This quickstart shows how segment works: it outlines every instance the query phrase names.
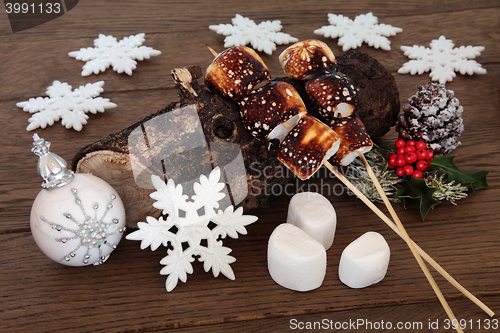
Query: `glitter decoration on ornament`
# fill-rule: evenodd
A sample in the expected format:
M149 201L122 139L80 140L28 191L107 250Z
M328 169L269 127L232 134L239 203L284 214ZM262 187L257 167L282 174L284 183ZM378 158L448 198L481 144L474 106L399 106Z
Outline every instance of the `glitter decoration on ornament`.
M363 42L367 43L370 47L379 48L389 52L391 43L387 37L391 37L404 30L390 25L378 23L378 18L371 13L357 15L353 21L346 16L329 13L328 18L330 25L321 27L313 32L317 35L322 35L328 38L339 38L338 45L342 47L344 52L361 46Z
M74 223L76 229L62 225L48 220L42 215L40 217L41 220L51 226L51 228L59 232L68 232L72 234L70 237L66 236L55 238L54 240L63 244L73 240L79 241L75 248L70 251L59 260L68 262L75 257L78 251L82 248L86 248L82 261L84 265L89 264L91 257L91 250L96 249L98 253L98 260L94 262L94 265L102 264L108 259L109 255L105 255L103 251L103 246L107 246L114 250L118 244L107 241L111 236L120 233L124 233L125 227L114 227L120 223L120 220L116 218L106 221L105 220L109 210L113 208L113 202L118 197L114 194L112 194L104 212L100 218L98 216L99 203L94 203L93 208L94 212L94 216L89 215L86 211L79 196L77 188L72 188L71 191L75 198L75 203L80 209L83 215L83 221L80 221L69 213L63 213L64 217Z
M89 83L72 91L72 87L67 83L62 82L55 80L52 85L48 87L46 93L49 97L43 97L31 98L27 101L19 102L15 105L27 112L34 114L28 119L29 124L26 131L31 131L38 128L44 128L48 126L52 126L55 122L61 120L62 125L68 129L72 128L79 132L87 122L88 117L86 113L91 113L104 112L106 109L115 108L117 105L106 98L98 97L103 91L104 80L93 83Z
M78 51L69 52L69 56L81 61L85 61L81 75L88 76L93 73L97 74L104 71L111 66L118 73L126 73L132 76L132 71L136 69L137 60L141 61L161 54L161 52L150 47L143 46L145 39L145 34L141 33L136 35L131 35L119 41L114 37L109 35L100 34L98 38L94 40L95 47L82 48Z
M411 60L403 65L397 72L401 74L405 74L410 73L411 75L420 74L430 71L430 76L433 81L437 81L442 84L447 82L451 82L458 72L463 75L467 74L471 75L476 74L486 74L487 70L474 60L485 48L481 46L466 46L455 47L453 41L448 39L444 36L441 36L437 39L431 41L429 49L423 46L414 45L412 46L401 46L401 49L407 57Z
M219 182L221 174L220 167L215 167L208 177L201 175L200 182L193 185L194 195L189 199L183 192L182 186L171 179L166 183L158 176L152 174L151 179L156 191L149 196L157 201L152 206L161 210L165 219L161 216L157 219L150 216L146 217L146 222L139 222L137 231L133 232L125 237L129 240L141 240L141 250L150 246L153 252L161 245L168 247L167 254L159 263L166 266L160 271L160 275L168 275L166 282L166 289L169 293L176 287L179 280L186 282L188 274L193 274L193 268L191 264L198 256L198 261L203 262L204 269L207 273L211 269L215 278L221 273L231 280L236 279L230 264L237 260L228 254L233 250L223 246L222 239L228 236L232 238L238 238L238 234L246 234L246 226L256 221L257 217L249 215L243 215L243 207L234 210L232 205L223 210L216 210L219 206L219 201L226 195L220 191L224 188L224 183Z
M98 265L104 263L116 248L125 230L125 211L122 201L115 191L107 182L93 175L77 173L67 169L67 164L61 157L49 151L51 143L35 135L32 152L39 156L38 165L38 172L43 179L42 189L37 196L32 206L30 217L30 225L33 238L40 249L45 255L56 262L70 266L77 266Z
M276 45L288 44L299 41L298 39L286 33L280 32L282 28L281 21L277 20L273 21L263 21L257 25L253 20L238 14L232 19L232 24L209 25L209 29L217 33L218 34L226 36L224 40L224 47L243 46L251 44L252 48L270 55L276 50Z

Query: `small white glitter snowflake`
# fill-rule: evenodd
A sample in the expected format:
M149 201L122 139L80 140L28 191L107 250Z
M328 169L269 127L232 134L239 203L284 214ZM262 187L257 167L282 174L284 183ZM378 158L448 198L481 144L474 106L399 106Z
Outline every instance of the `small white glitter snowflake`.
M150 47L141 46L145 40L145 33L141 33L136 35L132 35L124 38L118 42L116 38L112 36L107 36L100 34L98 39L94 40L95 48L82 48L78 51L69 52L69 56L85 62L81 76L87 76L104 71L112 65L113 70L119 73L126 73L131 76L137 64L136 60L141 60L148 59L152 56L160 55L161 52Z
M361 46L363 42L367 43L370 47L380 48L389 52L391 43L387 37L393 36L402 31L403 29L384 24L378 24L378 18L371 13L357 15L353 21L345 16L328 13L328 20L330 24L314 31L315 34L330 38L339 38L338 45L343 47L343 51L354 49Z
M454 72L459 72L463 75L467 74L471 75L476 74L486 74L486 70L480 64L473 60L480 55L484 48L480 46L476 47L471 46L455 48L453 41L448 39L444 36L440 36L438 40L433 40L430 44L430 48L416 45L412 46L401 46L401 49L409 59L413 59L406 63L398 71L398 73L405 74L409 73L413 75L418 73L419 75L430 70L430 76L433 81L438 81L443 84L450 80L450 83L457 74Z
M241 207L235 210L233 206L228 207L223 211L215 209L219 207L219 202L226 195L221 192L225 185L219 182L221 174L218 166L208 176L200 175L200 182L193 185L194 193L190 201L187 195L183 195L183 190L181 184L175 185L172 179L165 183L160 177L152 175L152 182L157 191L149 195L157 201L152 206L162 210L163 215L168 215L166 219L161 217L157 219L149 216L146 219L147 223L143 222L138 223L138 230L126 236L127 240L141 240L141 250L150 246L153 252L161 245L168 247L167 254L159 263L166 266L159 273L168 276L165 289L169 292L175 288L179 280L186 282L188 274L193 273L193 268L191 264L197 255L199 261L204 263L204 268L207 273L211 269L215 278L221 273L231 280L235 279L234 272L230 266L236 259L229 255L231 249L223 246L221 239L227 236L238 239L238 234L247 234L245 226L257 221L257 217L249 215L244 215Z
M62 118L62 125L68 129L71 128L79 132L87 122L88 117L86 113L92 113L103 112L107 109L118 106L106 98L98 97L103 90L104 81L100 81L95 83L89 83L72 91L72 87L68 84L55 80L52 85L48 87L46 93L50 97L44 97L31 98L27 101L19 102L15 105L25 111L34 114L29 120L27 131L54 125L52 124Z
M279 32L282 28L281 22L279 20L271 21L264 21L257 25L254 21L246 17L236 14L235 18L232 19L232 24L209 25L209 29L221 35L227 36L224 40L224 47L243 46L251 44L254 49L271 55L274 50L276 50L276 45L286 44L299 41L298 39L286 33Z

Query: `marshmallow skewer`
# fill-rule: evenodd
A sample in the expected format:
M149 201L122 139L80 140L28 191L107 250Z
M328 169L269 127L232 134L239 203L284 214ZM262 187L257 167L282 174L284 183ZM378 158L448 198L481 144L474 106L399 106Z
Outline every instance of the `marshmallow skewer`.
M486 312L491 316L495 315L493 312L464 288L455 280L451 276L417 245L412 241L406 233L400 230L396 224L395 224L383 213L368 199L358 190L339 172L328 162L326 158L321 161L318 167L323 164L335 175L373 211L377 215L394 231L404 240L406 241L411 248L410 244L412 244L416 250L414 254L418 252L425 260L453 285L482 309ZM250 84L254 85L262 81L267 79L265 71L263 76L260 71L259 76L255 77L255 76L250 79ZM290 131L293 127L286 121L281 125ZM364 157L362 154L363 150L359 149L357 153ZM242 68L238 68L243 72L245 72L245 65L243 65ZM219 55L208 46L207 46L211 51L215 55ZM246 86L242 86L243 90L250 89ZM252 57L252 54L248 54L248 52L245 52L247 57L248 56ZM251 66L255 66L254 63L250 63ZM390 209L391 214L395 210ZM263 61L260 58L257 59L261 62ZM447 313L452 313L450 309ZM245 64L245 62L240 62L241 64ZM223 85L225 80L221 81ZM322 60L326 59L324 56ZM351 152L354 153L355 149ZM345 163L339 163L342 165ZM314 170L318 170L315 167ZM449 319L452 319L451 315ZM217 74L214 70L215 75ZM266 68L264 66L264 71ZM209 74L212 76L212 73ZM309 174L308 176L313 175ZM207 76L209 75L207 72Z

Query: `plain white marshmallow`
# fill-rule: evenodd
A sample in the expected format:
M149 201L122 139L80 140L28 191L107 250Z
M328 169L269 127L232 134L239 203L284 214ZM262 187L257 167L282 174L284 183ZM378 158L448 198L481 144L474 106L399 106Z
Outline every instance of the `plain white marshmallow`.
M290 201L288 209L287 222L297 226L323 245L327 251L332 246L334 238L337 223L336 212L329 200L319 193L313 192L302 192L294 195Z
M273 280L280 285L288 289L305 292L315 289L322 285L326 272L327 257L325 248L318 242L298 227L288 223L282 223L274 230L269 239L268 246L268 270Z
M379 282L385 277L388 268L390 257L390 249L388 244L383 236L376 232L367 232L351 243L345 248L341 256L339 267L339 277L342 283L352 288L363 288Z

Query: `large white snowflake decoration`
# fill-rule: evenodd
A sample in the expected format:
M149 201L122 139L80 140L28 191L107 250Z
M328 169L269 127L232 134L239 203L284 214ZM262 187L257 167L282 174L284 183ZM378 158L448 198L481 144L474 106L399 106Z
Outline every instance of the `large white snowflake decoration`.
M430 70L430 76L433 81L438 81L442 84L452 80L456 76L455 72L459 72L463 75L467 74L471 75L476 74L486 74L486 70L480 64L473 60L484 50L484 47L462 46L458 48L454 47L453 41L448 39L444 36L440 36L439 39L433 40L430 44L430 48L416 45L412 46L401 46L401 49L408 58L413 59L406 63L398 71L398 73L405 74L409 73L413 75L418 73L419 75Z
M298 39L286 33L279 32L282 28L281 21L277 20L273 21L264 21L257 25L254 21L246 17L236 14L235 18L232 19L232 24L209 25L209 29L221 35L227 36L224 40L224 47L243 46L251 44L254 49L271 55L274 50L276 50L276 45L286 44L299 41Z
M231 280L235 279L234 272L230 266L236 259L229 255L231 249L223 246L221 239L227 236L238 239L238 234L247 234L245 226L257 221L257 217L249 215L243 215L242 207L235 210L232 205L223 210L216 210L219 206L218 202L226 195L220 191L224 188L224 183L219 182L221 174L220 170L217 166L208 177L201 175L199 183L194 183L193 188L195 194L189 200L187 195L183 195L183 189L180 184L176 185L172 179L165 183L160 177L153 175L151 179L156 191L149 196L157 201L152 206L162 210L163 215L168 215L165 220L162 216L157 219L150 216L146 218L147 223L143 222L138 223L138 230L126 236L127 240L141 240L141 250L150 246L153 252L161 245L168 247L167 254L159 263L166 266L160 271L160 275L168 275L166 282L166 289L169 293L177 286L178 280L186 282L188 274L193 273L193 268L191 264L197 255L199 261L204 263L204 268L207 273L211 269L215 278L221 273Z
M343 47L343 51L354 49L361 46L363 42L367 43L370 47L380 48L389 52L391 43L387 37L393 36L402 31L403 29L384 24L378 24L378 18L371 13L357 15L353 21L345 16L328 13L328 20L330 24L314 31L315 34L324 36L328 38L339 38L338 45Z
M104 81L100 81L93 83L89 83L72 91L72 87L67 83L63 83L56 80L52 85L48 87L46 93L48 97L43 97L31 98L27 101L19 102L16 105L25 111L33 114L29 120L28 131L53 125L57 121L61 119L61 122L67 129L72 128L79 132L87 122L88 117L86 113L91 113L104 112L106 109L115 108L117 105L106 98L98 97L103 90Z
M87 76L104 71L112 65L113 70L119 73L126 73L131 76L137 64L136 60L141 60L148 59L152 56L160 55L161 52L150 47L142 46L145 40L145 33L141 33L136 35L131 35L122 39L118 42L116 38L112 36L108 36L101 34L94 41L95 48L82 48L78 51L69 52L69 56L85 62L81 76Z

